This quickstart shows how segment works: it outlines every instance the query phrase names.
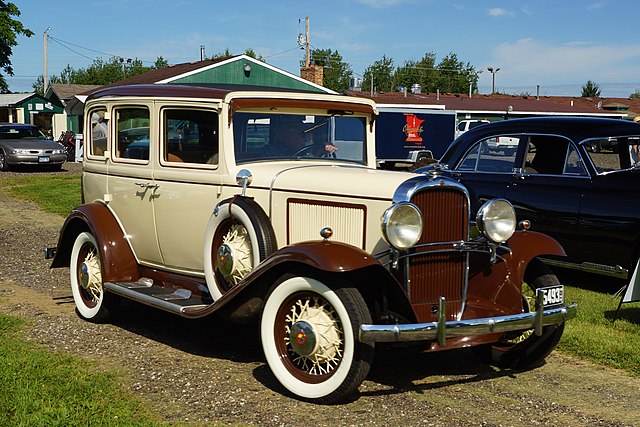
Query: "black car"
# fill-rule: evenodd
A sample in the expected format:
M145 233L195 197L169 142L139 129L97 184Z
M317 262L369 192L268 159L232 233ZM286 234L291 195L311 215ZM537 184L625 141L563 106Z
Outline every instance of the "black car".
M640 141L640 125L629 121L598 118L581 118L548 117L508 120L488 124L466 132L452 143L440 161L440 168L471 189L473 212L488 199L503 197L510 201L516 209L518 220L530 220L531 229L545 233L557 239L563 246L567 254L566 258L548 259L549 264L628 279L637 266L640 250L640 166L638 152ZM518 141L517 150L495 150L495 138L508 138L512 141ZM616 149L596 152L591 147L609 145L612 141L616 141Z

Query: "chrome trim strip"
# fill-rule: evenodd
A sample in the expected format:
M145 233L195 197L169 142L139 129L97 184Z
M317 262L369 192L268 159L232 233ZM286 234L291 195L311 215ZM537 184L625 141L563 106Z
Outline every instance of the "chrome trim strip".
M589 273L622 279L629 279L629 270L619 266L613 266L588 262L576 263L541 257L540 259L546 264L553 267L559 267Z
M407 180L400 184L396 190L393 197L393 203L406 202L410 202L412 197L417 193L426 189L434 187L439 187L452 188L462 192L466 198L470 210L471 205L470 196L468 191L465 186L450 178L443 176L437 176L427 179L423 176L414 177Z
M441 322L431 322L415 324L378 325L368 324L361 324L358 338L363 342L399 342L440 340L441 336L449 338L480 335L518 331L533 330L538 325L550 325L562 323L576 316L577 308L576 302L571 305L541 310L536 312L524 313L486 318Z

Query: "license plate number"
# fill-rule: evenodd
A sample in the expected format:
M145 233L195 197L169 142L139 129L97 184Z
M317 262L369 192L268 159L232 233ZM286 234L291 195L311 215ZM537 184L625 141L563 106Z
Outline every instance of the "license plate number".
M38 158L38 162L41 163L46 163L50 162L50 157L48 156L39 156Z
M559 285L555 286L537 289L537 292L543 293L543 306L551 306L560 305L564 303L564 289L563 285Z

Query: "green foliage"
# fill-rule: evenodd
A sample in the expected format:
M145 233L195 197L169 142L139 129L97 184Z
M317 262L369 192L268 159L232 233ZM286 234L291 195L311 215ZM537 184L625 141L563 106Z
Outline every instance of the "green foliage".
M640 303L623 304L619 317L615 322L611 321L620 300L604 293L569 286L565 286L566 292L566 301L578 302L578 313L576 318L567 322L564 333L559 345L559 349L599 364L626 370L634 375L640 376Z
M352 74L351 66L345 62L339 52L331 49L313 49L310 53L310 62L323 67L323 86L340 93L343 92L349 88L349 82ZM301 66L305 66L305 61L300 61Z
M145 73L152 70L168 66L168 62L162 57L158 57L153 66L149 67L144 65L140 59L126 59L117 57L113 57L106 61L101 58L96 58L88 68L75 70L69 65L58 75L49 77L49 84L74 84L97 85L105 85L141 74ZM44 95L44 79L41 74L32 86L36 94Z
M478 87L478 71L469 63L463 63L454 52L445 56L437 65L435 52L427 52L419 61L408 60L394 70L393 59L384 56L381 60L375 61L365 72L363 83L363 90L371 90L371 76L373 78L375 89L381 91L394 91L399 87L411 88L415 84L420 85L422 92L434 92L438 91L452 93L467 93L471 84L472 92L477 93Z
M3 183L1 191L6 191L14 197L36 203L42 210L62 216L67 216L71 210L81 203L80 182L80 177L76 175L44 176L33 175L29 176L3 179Z
M629 95L629 98L636 99L640 99L640 89L635 89L637 90L633 93Z
M599 85L594 82L590 80L588 80L582 87L582 92L581 96L584 97L600 97L601 90L600 89Z
M89 362L72 357L53 353L40 349L20 339L17 327L23 322L18 319L0 315L0 425L7 426L96 425L129 425L144 426L161 424L150 415L150 411L144 409L140 400L127 391L121 379L116 374L95 371Z
M394 66L394 60L384 55L381 59L377 60L365 70L362 86L363 90L369 91L372 87L374 91L393 91L395 90L393 78Z
M30 30L25 28L21 22L13 18L20 16L20 12L18 8L15 4L0 0L0 69L2 69L10 76L14 75L10 58L12 54L12 50L17 44L17 35L23 35L30 38L34 33ZM8 93L8 86L2 74L0 74L0 93Z

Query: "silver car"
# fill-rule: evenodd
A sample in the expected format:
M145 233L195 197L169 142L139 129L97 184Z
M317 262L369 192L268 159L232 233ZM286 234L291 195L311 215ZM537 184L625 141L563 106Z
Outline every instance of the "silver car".
M66 153L64 147L54 141L47 139L43 133L34 125L14 123L0 123L0 171L8 171L12 166L23 165L32 165L41 167L45 167L50 170L60 170L66 159Z

